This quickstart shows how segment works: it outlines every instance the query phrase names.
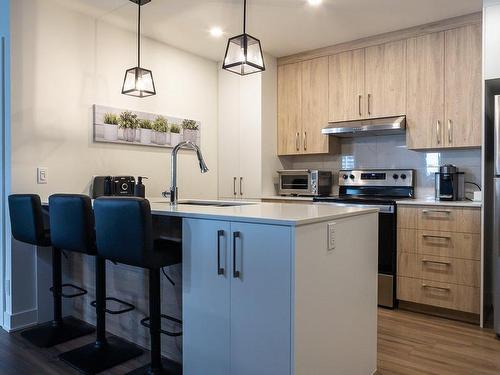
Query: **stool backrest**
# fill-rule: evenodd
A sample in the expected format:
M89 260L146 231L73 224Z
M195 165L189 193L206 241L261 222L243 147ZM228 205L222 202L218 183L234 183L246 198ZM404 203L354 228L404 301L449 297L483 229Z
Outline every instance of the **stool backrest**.
M50 246L50 236L48 230L44 225L41 202L40 197L35 194L13 194L8 197L12 236L17 240L23 242L39 246Z
M117 262L140 267L147 265L153 251L152 220L150 205L148 200L142 198L130 197L100 197L94 201L94 209L96 225L97 252L99 256Z
M66 250L83 253L96 256L95 229L91 200L87 195L73 194L56 194L49 197L49 211L52 246Z

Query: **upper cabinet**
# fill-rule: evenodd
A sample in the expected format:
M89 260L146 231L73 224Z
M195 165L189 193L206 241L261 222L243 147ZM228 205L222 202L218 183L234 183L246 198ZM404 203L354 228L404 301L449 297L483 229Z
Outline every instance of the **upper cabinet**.
M324 57L286 65L278 67L278 155L285 155L316 154L328 153L330 144L328 136L322 135L321 130L328 124L328 57Z
M365 115L365 102L364 98L365 92L365 82L364 78L365 66L365 51L363 49L340 53L329 57L329 120L334 122L339 121L346 121L362 119Z
M344 52L331 56L329 62L330 69L329 82L329 119L333 122L392 116L405 114L406 104L406 44L403 40L366 48Z
M407 146L411 149L420 149L480 147L481 143L481 27L479 23L414 38L407 40L407 62L408 66L407 107Z

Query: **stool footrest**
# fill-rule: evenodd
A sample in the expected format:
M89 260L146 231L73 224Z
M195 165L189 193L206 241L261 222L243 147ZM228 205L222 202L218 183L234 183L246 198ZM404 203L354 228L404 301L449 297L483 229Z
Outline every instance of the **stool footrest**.
M104 299L107 301L113 301L126 306L126 308L119 310L111 310L107 308L105 308L105 312L112 315L117 315L126 313L131 311L135 309L135 305L131 304L119 299L112 297L108 297ZM96 302L98 301L91 301L91 306L95 308L96 306Z
M171 321L178 324L182 326L182 321L176 318L164 314L160 314L161 318L164 319ZM161 329L160 328L160 332L168 336L175 337L181 336L183 333L182 331L178 332L172 332ZM150 328L150 317L146 317L140 321L140 324L147 328Z
M66 298L70 298L68 299L75 298L81 296L82 296L88 293L88 291L80 287L73 284L67 283L61 285L61 297ZM78 290L78 292L74 293L64 293L62 289L66 287L67 288L72 288ZM54 287L52 287L49 289L53 294L54 292Z

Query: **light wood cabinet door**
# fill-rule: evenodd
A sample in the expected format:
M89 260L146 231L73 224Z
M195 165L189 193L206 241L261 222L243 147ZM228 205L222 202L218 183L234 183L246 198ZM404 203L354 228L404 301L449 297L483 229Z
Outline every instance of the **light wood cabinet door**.
M341 53L329 57L329 120L334 122L341 121L357 120L366 116L366 108L364 95L365 91L364 83L365 79L364 68L365 70L365 49L360 49Z
M450 147L480 147L481 143L481 76L482 33L480 24L474 24L445 32L445 93L446 97L445 112L445 146Z
M301 63L295 63L278 67L278 155L292 155L301 153L301 98L301 85L302 81L301 76Z
M366 48L365 53L365 57L366 111L367 117L375 118L402 115L406 113L406 41L398 41L390 43Z
M328 74L329 70L328 57L323 57L303 62L301 71L302 80L301 86L302 90L301 112L302 128L302 133L301 152L305 154L329 153L329 137L320 132L328 124Z
M407 137L407 148L412 149L440 148L444 146L444 62L445 37L443 32L439 32L409 39L407 43Z

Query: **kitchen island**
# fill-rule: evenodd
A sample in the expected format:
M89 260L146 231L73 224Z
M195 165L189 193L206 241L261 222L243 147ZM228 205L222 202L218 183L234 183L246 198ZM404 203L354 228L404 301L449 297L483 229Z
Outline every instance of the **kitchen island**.
M173 207L163 199L150 199L156 235L168 238L182 237L183 248L182 281L182 318L183 322L182 357L184 375L249 375L312 374L319 375L372 374L376 372L377 316L377 262L378 214L376 209L360 209L317 204L311 205L268 203L185 201ZM118 293L120 298L134 301L146 316L140 293L148 290L142 270L133 275L129 267L118 265L112 270L113 294ZM135 320L122 320L119 326L108 325L111 331L143 345L145 333ZM89 276L84 263L73 277L75 282L86 283L77 274ZM163 294L163 300L173 298L168 292ZM82 317L88 320L89 314L82 313Z

